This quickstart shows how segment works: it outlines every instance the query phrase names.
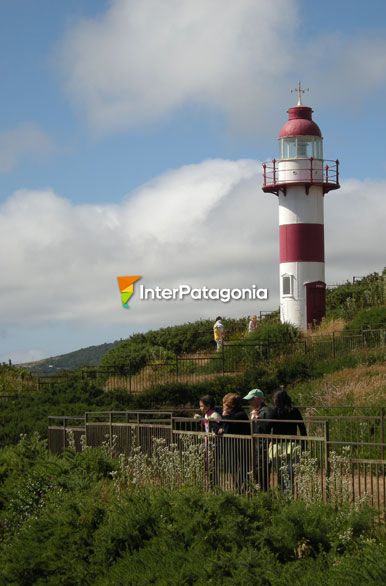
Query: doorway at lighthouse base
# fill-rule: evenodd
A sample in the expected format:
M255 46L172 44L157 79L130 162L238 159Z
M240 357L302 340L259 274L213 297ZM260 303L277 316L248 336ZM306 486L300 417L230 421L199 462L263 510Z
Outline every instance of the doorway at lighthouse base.
M316 281L305 284L306 292L306 321L308 327L320 324L325 315L326 301L326 284L321 281Z
M306 281L301 273L304 272L311 272L318 273L322 272L320 266L308 267L303 266L299 267L289 266L286 273L281 275L280 304L280 318L282 323L291 323L302 330L315 326L320 324L325 315L326 305L326 285L324 281L320 279Z

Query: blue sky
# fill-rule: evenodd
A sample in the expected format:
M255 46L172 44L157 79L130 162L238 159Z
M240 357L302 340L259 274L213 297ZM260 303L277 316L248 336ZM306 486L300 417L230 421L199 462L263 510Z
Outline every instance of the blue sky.
M348 1L319 3L296 0L244 0L229 4L216 0L141 0L67 0L61 3L50 0L0 0L0 73L2 78L0 120L0 243L2 250L0 292L0 360L29 360L127 336L131 332L216 314L243 315L257 310L236 302L224 308L213 304L133 306L127 313L120 308L114 280L117 274L143 274L148 283L175 284L181 281L217 285L257 283L270 289L270 301L261 304L261 310L278 304L277 201L260 192L259 162L276 156L276 137L294 97L289 92L299 78L310 91L303 100L314 108L314 118L323 130L326 158L341 159L342 189L326 198L326 242L328 283L384 268L384 222L386 182L386 4L380 0L357 4Z

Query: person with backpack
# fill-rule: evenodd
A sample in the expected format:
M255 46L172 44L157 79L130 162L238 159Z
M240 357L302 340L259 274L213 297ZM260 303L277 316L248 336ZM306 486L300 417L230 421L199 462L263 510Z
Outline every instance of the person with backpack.
M298 429L301 436L307 436L307 432L302 415L298 408L293 405L292 400L286 390L282 389L275 392L273 399L273 408L271 415L270 433L274 436L283 436L273 438L269 449L269 457L272 464L277 470L278 474L278 482L279 486L284 493L292 493L294 485L294 466L299 460L300 454L306 442L294 440L291 436L297 436ZM290 436L289 440L284 436Z

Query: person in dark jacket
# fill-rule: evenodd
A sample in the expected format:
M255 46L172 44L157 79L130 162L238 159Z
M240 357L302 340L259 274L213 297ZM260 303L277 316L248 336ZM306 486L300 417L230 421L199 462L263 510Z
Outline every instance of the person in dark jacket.
M253 435L265 434L269 434L271 426L269 420L271 417L271 409L266 406L264 393L261 389L255 388L250 391L243 399L249 401L250 409L250 417ZM270 466L268 456L268 452L269 438L265 437L253 437L253 472L254 482L259 486L261 490L268 490L269 486Z
M228 393L223 398L223 408L221 424L218 430L219 447L222 453L223 463L223 470L225 474L231 475L233 482L233 487L239 492L243 492L246 488L248 471L250 471L250 442L246 439L230 436L249 436L251 431L249 419L242 406L242 398L236 393Z
M271 434L274 436L297 436L299 431L301 436L306 436L307 432L302 415L298 408L293 406L291 398L285 390L279 390L274 394L273 401L274 406L271 415ZM278 483L283 492L293 492L294 470L294 465L298 460L299 454L305 443L297 441L293 438L288 440L285 438L276 438L272 440L270 448L270 458L278 473Z
M248 417L242 405L242 398L236 393L228 393L223 398L222 422L218 433L221 435L225 434L244 435L250 435L250 426Z
M279 420L271 422L271 433L275 435L297 435L298 428L301 436L307 436L307 431L302 416L298 408L293 406L291 397L288 395L287 391L281 389L274 394L273 399L273 409L271 413L271 420Z

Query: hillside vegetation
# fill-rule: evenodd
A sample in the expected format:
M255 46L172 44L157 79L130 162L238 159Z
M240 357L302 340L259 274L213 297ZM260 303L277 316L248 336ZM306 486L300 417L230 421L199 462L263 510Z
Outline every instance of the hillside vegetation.
M186 482L185 487L176 490L127 486L120 460L111 458L107 448L97 448L76 454L69 448L61 458L49 455L43 442L34 436L20 440L18 445L0 451L0 583L22 586L42 585L101 586L146 586L151 583L178 586L196 584L278 586L317 586L354 585L379 586L386 582L386 538L383 528L374 524L374 513L364 506L356 510L341 506L338 512L334 506L291 501L278 494L258 493L252 498L226 494L204 494Z
M128 483L122 459L112 458L108 446L76 452L69 447L61 458L48 453L45 441L47 434L48 415L82 416L87 411L110 411L169 408L181 410L197 406L200 396L211 392L219 403L226 392L237 391L243 394L257 386L265 390L269 402L271 393L281 385L288 387L293 398L308 413L347 413L363 414L376 413L384 406L386 393L386 346L352 348L343 346L343 352L331 358L316 341L315 352L297 353L295 348L307 341L300 332L286 324L280 324L275 317L262 321L257 332L247 337L245 319L226 322L228 332L232 331L227 348L236 363L250 365L232 376L222 376L219 371L205 381L193 384L178 382L156 385L137 395L131 395L125 390L105 392L101 377L84 381L80 371L74 370L67 379L33 392L28 386L28 372L20 368L0 366L0 583L26 586L43 584L81 586L166 584L172 586L193 584L279 586L334 586L338 584L376 586L386 583L386 539L384 528L374 523L374 512L361 503L354 509L342 504L338 508L318 502L297 502L279 493L258 492L251 498L228 494L205 494L186 479L180 489L146 487ZM211 321L163 329L133 336L107 353L103 361L106 366L125 369L128 363L139 372L151 363L190 353L208 352L213 346ZM343 335L386 324L386 306L381 304L368 305L370 297L363 292L355 302L364 304L349 317L345 307L356 286L346 284L341 304L313 335L334 331ZM192 369L196 367L187 358L185 363ZM249 345L239 347L240 338Z
M173 326L131 335L128 339L86 348L23 365L31 371L38 373L50 373L82 367L102 365L108 367L115 366L131 360L135 369L146 362L168 358L170 353L179 355L204 351L210 351L214 349L212 333L213 320L200 320L195 322ZM384 306L386 302L386 270L381 277L378 273L372 273L353 283L347 282L327 290L327 318L321 327L314 334L342 330L346 323L351 321L360 311ZM227 341L243 338L247 329L247 316L237 319L225 319L224 323L227 330ZM384 312L379 315L375 312L370 324L375 328L385 324ZM271 316L262 320L271 322L279 319L278 312L274 312ZM352 323L352 328L361 329L366 323ZM135 354L142 355L137 362ZM110 354L114 349L118 352Z
M109 343L105 343L101 345L97 345L84 348L68 353L52 357L35 362L19 365L26 368L30 371L36 373L57 373L58 371L78 368L86 366L98 366L102 358L111 350L115 347L121 344L121 340Z

